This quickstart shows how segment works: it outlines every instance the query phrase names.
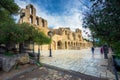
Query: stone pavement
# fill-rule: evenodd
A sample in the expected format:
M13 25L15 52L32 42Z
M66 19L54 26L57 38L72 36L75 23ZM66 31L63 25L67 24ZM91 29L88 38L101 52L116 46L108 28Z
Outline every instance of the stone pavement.
M68 71L58 68L56 68L52 66L44 65L44 66L33 70L33 71L26 73L23 74L15 77L10 80L108 80L106 79L102 79L95 77L88 76L83 74L72 72Z
M106 59L104 59L103 55L100 54L100 50L99 48L95 48L95 53L93 57L90 49L76 50L60 50L52 51L52 57L48 57L49 53L49 51L41 51L41 57L40 61L43 63L54 66L68 70L70 70L82 73L84 74L93 76L101 78L108 78L110 80L114 80L115 77L114 76L108 69L109 65L108 67L108 60ZM110 57L110 54L109 55Z

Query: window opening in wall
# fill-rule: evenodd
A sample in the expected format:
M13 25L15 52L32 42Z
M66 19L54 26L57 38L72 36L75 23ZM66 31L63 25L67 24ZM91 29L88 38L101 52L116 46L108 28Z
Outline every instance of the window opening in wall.
M20 14L20 18L23 18L25 16L25 12L23 12Z
M74 45L75 47L75 42Z
M30 23L33 23L33 18L34 17L30 16Z
M65 35L67 35L67 31L65 31Z
M42 27L44 27L44 20L42 18Z
M39 18L36 18L36 25L39 25Z
M81 37L82 36L78 35L79 40L81 41Z
M57 45L58 49L62 49L62 42L60 41L58 41Z
M70 44L70 42L68 42L68 47Z
M61 46L61 41L58 41L58 46Z
M31 5L30 10L30 14L33 14L33 7Z

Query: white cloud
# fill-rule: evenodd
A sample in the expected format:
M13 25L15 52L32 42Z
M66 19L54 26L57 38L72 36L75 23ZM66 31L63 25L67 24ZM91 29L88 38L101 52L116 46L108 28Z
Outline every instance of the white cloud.
M30 0L15 0L15 4L16 2L18 6L19 5L20 8L25 8L26 6L27 5L31 3Z
M80 4L81 3L77 2L77 0L75 0L75 2L70 3L69 5L69 2L66 6L67 11L66 11L65 15L55 16L49 14L44 10L40 8L41 7L34 3L29 2L31 1L29 0L15 0L15 1L21 8L25 8L26 6L26 5L30 4L30 3L34 5L35 9L36 7L37 16L41 17L47 20L48 22L48 27L52 26L53 28L66 27L70 27L70 29L74 31L76 28L81 28L79 29L83 30L82 25L82 16L83 16L80 10L79 11ZM67 13L68 11L70 14L71 15L66 15ZM84 33L83 36L85 35Z

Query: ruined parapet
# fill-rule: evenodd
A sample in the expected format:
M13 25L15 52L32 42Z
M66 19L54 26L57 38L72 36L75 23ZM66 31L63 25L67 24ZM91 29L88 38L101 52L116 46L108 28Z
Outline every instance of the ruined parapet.
M81 30L77 28L75 31L75 33L80 33L81 35Z
M18 23L24 23L25 22L31 24L40 28L48 28L48 24L47 20L44 19L40 17L36 16L36 10L32 4L30 4L26 6L26 9L21 9L20 14L20 18Z

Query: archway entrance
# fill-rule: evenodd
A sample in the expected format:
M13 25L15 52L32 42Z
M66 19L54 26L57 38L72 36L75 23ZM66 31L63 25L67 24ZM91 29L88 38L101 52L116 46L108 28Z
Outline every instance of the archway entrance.
M59 41L57 43L57 49L62 49L62 43L63 42Z

